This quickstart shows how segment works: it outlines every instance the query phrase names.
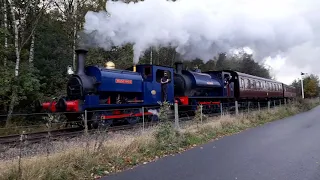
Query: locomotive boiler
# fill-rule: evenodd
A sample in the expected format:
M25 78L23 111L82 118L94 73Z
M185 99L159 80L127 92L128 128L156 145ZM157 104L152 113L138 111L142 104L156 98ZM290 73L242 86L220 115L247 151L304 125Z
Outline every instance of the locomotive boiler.
M183 69L183 64L180 62L176 63L175 64L174 82L175 88L175 96L186 96L190 97L201 96L211 96L218 95L219 89L221 89L222 85L222 81L221 80L212 78L209 74L197 72L192 71Z

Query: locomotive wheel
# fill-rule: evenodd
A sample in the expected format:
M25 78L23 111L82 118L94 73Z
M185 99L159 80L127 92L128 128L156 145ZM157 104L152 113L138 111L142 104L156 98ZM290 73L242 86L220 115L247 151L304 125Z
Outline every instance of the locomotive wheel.
M91 122L88 122L88 127L90 127L92 129L105 128L109 127L113 124L113 120L111 119L109 119L105 120L101 119L101 114L102 116L103 112L97 112L95 113L94 113L91 119Z
M139 110L124 110L123 113L126 114L132 114L133 115L129 117L127 118L125 118L125 119L128 124L133 125L139 122L140 121L140 117L133 116L134 115L133 114L138 113L141 111Z
M139 122L140 118L141 117L128 117L130 118L126 118L126 121L131 125L133 125Z

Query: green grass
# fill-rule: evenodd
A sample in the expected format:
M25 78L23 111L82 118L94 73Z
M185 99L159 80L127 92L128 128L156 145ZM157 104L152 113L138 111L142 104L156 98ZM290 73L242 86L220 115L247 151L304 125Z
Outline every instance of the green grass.
M79 143L87 142L89 146L70 148L59 153L51 153L48 157L39 155L34 157L22 159L21 168L21 179L29 180L44 179L48 180L69 179L94 179L98 177L113 173L155 160L161 157L181 152L187 149L227 135L229 135L279 119L293 115L311 109L320 103L314 100L302 100L289 105L274 108L269 111L254 112L247 114L243 114L236 116L224 116L220 118L206 119L203 123L195 122L177 132L170 122L166 121L157 127L148 129L144 133L132 135L119 135L114 138L100 141L101 145L98 149L93 146L98 142L86 140L79 141ZM16 160L0 164L1 179L19 179L18 163Z

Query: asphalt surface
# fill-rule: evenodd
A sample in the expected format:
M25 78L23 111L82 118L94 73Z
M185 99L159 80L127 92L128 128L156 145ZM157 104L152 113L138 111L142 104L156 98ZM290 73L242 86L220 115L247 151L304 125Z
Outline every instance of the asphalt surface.
M313 110L280 120L230 136L209 143L189 150L181 154L166 157L154 162L102 178L105 180L320 180L320 105Z

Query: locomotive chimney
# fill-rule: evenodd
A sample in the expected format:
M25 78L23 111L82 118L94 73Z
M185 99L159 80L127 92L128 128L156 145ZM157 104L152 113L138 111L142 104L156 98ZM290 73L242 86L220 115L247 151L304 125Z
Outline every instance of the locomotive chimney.
M85 57L88 51L85 49L83 49L79 48L81 49L76 49L75 51L77 55L77 65L76 74L79 75L83 75L84 73L85 61Z
M175 62L175 69L177 74L182 74L183 67L183 63L181 62Z

